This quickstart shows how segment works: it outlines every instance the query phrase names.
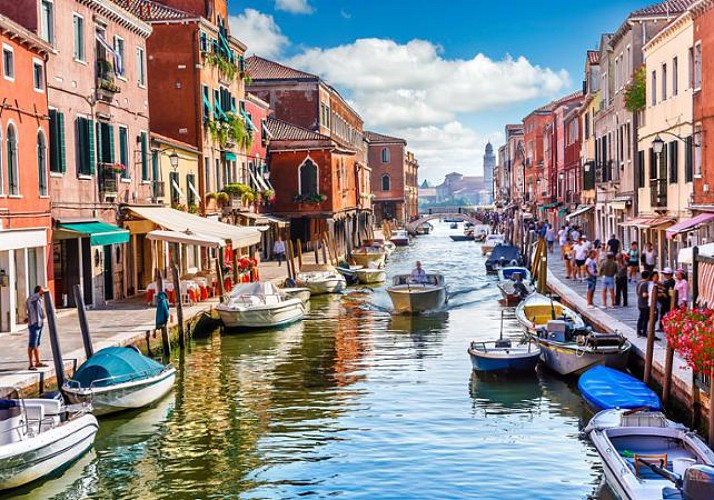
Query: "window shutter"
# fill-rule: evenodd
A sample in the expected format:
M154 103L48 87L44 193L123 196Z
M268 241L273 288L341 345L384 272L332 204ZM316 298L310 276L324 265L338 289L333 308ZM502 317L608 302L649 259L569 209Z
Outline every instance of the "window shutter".
M104 162L105 158L104 155L103 144L102 123L98 122L94 128L96 132L96 148L98 153L97 156L100 163Z
M115 161L115 155L114 151L115 147L114 135L113 131L114 129L113 125L107 125L108 130L109 134L109 162L113 164Z
M147 136L145 132L141 132L140 136L141 148L141 177L143 181L149 180L148 166L147 161Z
M693 178L693 157L692 159L693 151L693 144L692 139L694 139L690 136L686 138L685 147L685 182L692 182Z
M58 130L58 111L50 109L49 112L49 164L51 173L59 171L59 159L58 157L59 141L57 134Z
M669 146L670 146L669 158L670 170L670 174L669 183L677 183L678 179L678 141L672 141Z
M66 155L65 132L65 128L64 113L60 112L58 114L57 126L58 148L59 171L63 173L66 172Z

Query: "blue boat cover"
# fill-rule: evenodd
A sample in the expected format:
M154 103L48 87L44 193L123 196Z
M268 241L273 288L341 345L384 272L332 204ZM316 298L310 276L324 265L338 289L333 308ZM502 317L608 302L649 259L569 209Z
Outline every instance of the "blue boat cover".
M84 362L75 373L72 379L83 388L98 387L104 387L134 380L148 378L160 374L164 368L161 364L129 347L107 347L93 354L91 358Z
M485 266L486 264L487 269L502 261L508 266L520 266L522 263L522 255L517 247L510 245L501 244L494 247L492 252L486 261Z
M625 409L647 407L653 410L661 410L661 404L658 396L642 382L627 374L604 366L596 366L584 373L579 379L578 386L584 399L596 408L601 410L618 408Z

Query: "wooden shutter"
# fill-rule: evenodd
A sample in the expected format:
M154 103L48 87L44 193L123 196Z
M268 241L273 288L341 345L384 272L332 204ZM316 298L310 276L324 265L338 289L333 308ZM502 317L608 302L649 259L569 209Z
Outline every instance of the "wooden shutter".
M146 132L140 132L141 152L141 177L143 181L149 180L148 166L147 157L147 136Z
M109 142L108 146L109 148L109 162L113 164L115 161L115 148L114 133L114 129L113 125L104 125L107 127L109 135Z
M87 126L86 125L88 146L87 150L88 156L89 174L94 176L96 169L96 162L94 128L94 121L90 119L86 120Z
M65 130L65 126L64 113L59 111L57 125L58 141L59 167L59 171L62 173L66 172L66 151Z

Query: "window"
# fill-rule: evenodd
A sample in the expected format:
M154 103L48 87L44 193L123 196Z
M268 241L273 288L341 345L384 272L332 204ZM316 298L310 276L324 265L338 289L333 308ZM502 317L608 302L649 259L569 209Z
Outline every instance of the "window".
M693 139L691 135L685 139L685 182L693 182L693 168L692 170L693 162Z
M694 161L694 176L700 178L702 175L702 148L701 143L702 139L701 126L697 125L695 128L694 137L694 153L693 157Z
M638 151L638 169L637 188L644 188L645 182L645 151Z
M204 52L208 52L208 38L206 33L202 31L200 31L199 38L199 43L200 51L206 53Z
M161 172L159 162L159 150L151 150L151 163L152 179L155 184L162 180Z
M651 85L650 89L651 99L651 106L655 106L657 102L657 80L656 71L652 71L651 74Z
M124 77L125 75L125 69L124 65L125 57L125 40L118 36L114 36L114 70L117 76Z
M667 99L667 82L668 78L667 71L667 65L663 63L662 67L662 71L661 92L662 93L661 98L663 101Z
M674 57L672 61L672 95L673 97L678 95L678 58Z
M210 179L210 162L209 158L205 157L204 160L204 192L210 192L211 188Z
M123 167L121 174L122 179L130 179L130 171L128 130L126 127L120 126L118 130L119 134L119 161Z
M148 156L148 137L146 132L142 131L139 136L140 149L141 177L141 181L149 181Z
M676 140L668 143L668 155L667 155L669 166L669 183L677 183L678 179L678 143Z
M97 159L99 163L106 164L114 164L114 141L113 126L104 122L97 122L96 127L97 153Z
M19 174L18 161L17 138L17 133L14 125L12 123L8 125L6 139L7 166L9 194L11 195L19 195Z
M37 60L33 60L33 82L35 91L43 92L45 87L44 72L44 66L42 62Z
M75 13L73 16L73 36L74 40L73 55L75 60L81 61L85 61L85 46L84 25L84 21L83 17Z
M76 147L77 169L78 175L94 175L96 162L95 161L94 124L93 120L81 117L78 117L76 121Z
M210 98L210 90L208 86L202 85L203 114L203 120L206 121L210 120L211 116L211 107L212 109Z
M693 61L693 88L698 91L701 87L702 65L702 47L701 43L697 43L694 48Z
M388 148L383 148L381 152L381 162L384 163L389 163L390 161L390 152Z
M54 43L54 20L53 5L51 1L47 0L42 0L41 5L41 28L40 37L52 46Z
M169 172L170 192L170 199L172 205L179 205L180 201L179 183L178 172Z
M3 67L3 73L5 78L9 80L14 80L15 75L14 66L14 53L12 47L7 45L3 45L3 61L2 59Z
M37 154L38 176L39 192L40 196L48 196L47 168L47 149L45 137L42 131L39 131L37 138Z
M197 191L195 187L195 174L187 174L186 177L187 192L186 193L187 199L187 203L188 207L196 206L197 202L195 192Z
M217 193L222 187L221 180L221 174L220 161L217 157L215 160L214 170L215 174L215 189Z
M381 181L381 187L382 191L390 191L391 187L391 181L389 175L386 174L382 176Z
M313 195L319 193L318 184L318 169L316 164L309 158L304 161L299 170L300 192L301 195Z
M49 113L49 130L50 138L49 143L50 147L49 158L50 172L63 173L66 171L65 136L64 113L58 111L50 108Z
M137 83L141 86L146 86L146 74L145 55L145 51L142 47L137 47L136 52L137 74Z

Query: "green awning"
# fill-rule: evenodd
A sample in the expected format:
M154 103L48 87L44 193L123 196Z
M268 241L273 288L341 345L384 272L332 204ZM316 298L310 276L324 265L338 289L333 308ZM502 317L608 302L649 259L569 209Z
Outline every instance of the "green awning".
M228 151L223 151L223 158L226 160L233 161L237 160L236 154L232 152Z
M561 208L560 210L559 208L558 215L560 217L562 217L568 214L568 209L566 208Z
M540 205L539 210L543 211L544 210L557 207L563 204L561 203L563 202L553 202L541 206Z
M130 239L130 235L129 231L120 228L114 225L97 221L91 221L87 222L61 223L57 226L58 229L78 233L78 237L89 236L91 245L96 246L101 246L115 244L127 243Z

